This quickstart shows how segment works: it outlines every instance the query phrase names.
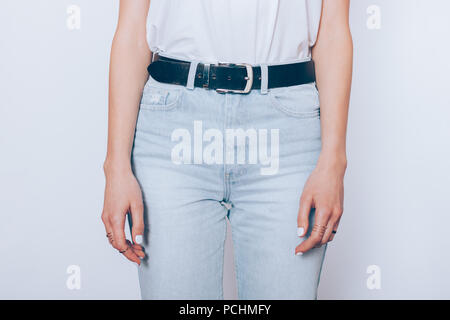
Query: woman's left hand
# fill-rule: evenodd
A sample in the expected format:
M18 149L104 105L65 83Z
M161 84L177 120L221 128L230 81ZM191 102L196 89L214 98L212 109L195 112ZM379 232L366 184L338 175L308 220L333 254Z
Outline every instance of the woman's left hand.
M343 213L343 197L344 191L343 182L346 166L346 164L325 164L319 160L318 164L311 174L306 183L300 201L300 206L298 216L298 237L304 237L309 227L309 219L311 208L315 208L315 221L310 236L295 248L295 255L301 255L311 249L325 244L333 239L338 227L340 219Z

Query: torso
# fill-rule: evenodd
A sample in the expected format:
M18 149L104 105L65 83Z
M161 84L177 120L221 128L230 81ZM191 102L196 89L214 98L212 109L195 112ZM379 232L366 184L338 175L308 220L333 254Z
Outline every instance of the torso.
M315 43L319 26L322 6L322 0L151 0L148 22L147 35L150 48L153 52L160 52L166 55L185 60L196 60L213 63L220 62L249 63L253 64L266 63L283 63L291 61L310 59L310 49Z

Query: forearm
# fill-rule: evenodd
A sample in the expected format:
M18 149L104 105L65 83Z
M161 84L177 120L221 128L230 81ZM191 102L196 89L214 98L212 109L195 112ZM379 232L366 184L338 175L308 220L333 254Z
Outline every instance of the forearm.
M138 109L143 88L148 77L146 69L150 60L150 52L144 36L134 35L126 30L120 30L120 26L114 37L111 54L109 86L108 144L105 165L105 171L114 169L117 170L130 170L130 158L133 141Z
M318 40L313 50L313 58L316 63L317 86L320 94L321 116L322 149L318 164L333 165L337 165L343 168L346 166L346 133L350 92L352 76L353 44L347 21L344 16L344 18L333 20L328 19L328 23L321 25L321 28Z

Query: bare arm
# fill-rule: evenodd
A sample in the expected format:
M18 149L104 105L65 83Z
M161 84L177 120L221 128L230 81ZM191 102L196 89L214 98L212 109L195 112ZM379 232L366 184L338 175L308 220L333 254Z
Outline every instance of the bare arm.
M322 23L321 24L317 43L313 49L313 58L316 62L317 83L320 94L321 111L322 139L323 147L321 157L321 161L339 161L342 166L346 161L346 133L349 101L352 76L353 47L351 35L348 23L349 0L325 0L324 3Z
M313 58L316 64L317 84L320 95L321 115L322 149L317 165L306 184L301 198L298 222L299 228L299 235L304 236L308 228L308 218L311 206L316 208L315 223L319 225L314 228L311 236L296 248L296 253L301 254L318 245L324 244L333 239L332 231L337 229L339 221L343 212L343 180L347 164L346 153L346 133L351 82L352 76L353 44L348 22L349 18L349 0L323 0L322 17L317 42L313 49Z
M143 88L148 77L146 69L150 60L150 53L146 39L146 21L150 0L121 0L118 26L113 40L111 54L109 88L109 115L108 148L105 165L108 169L112 167L128 170L130 163L130 157L139 103Z
M104 205L102 217L110 243L130 260L138 264L145 255L139 243L144 230L142 194L139 186L131 170L130 159L139 104L143 88L148 77L146 69L150 61L150 52L148 48L146 37L146 21L149 8L150 0L120 0L119 20L112 45L110 67L109 92L108 143L106 159L104 165L106 181ZM133 223L132 232L133 243L125 239L124 227L127 213L131 213Z

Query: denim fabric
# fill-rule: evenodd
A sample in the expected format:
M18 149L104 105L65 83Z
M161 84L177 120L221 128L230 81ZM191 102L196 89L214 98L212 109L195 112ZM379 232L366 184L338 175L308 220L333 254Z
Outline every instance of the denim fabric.
M144 89L136 129L131 165L143 191L145 225L144 244L147 256L139 268L142 299L223 299L222 290L226 218L231 222L239 299L315 299L326 246L315 248L301 256L294 256L295 247L303 240L297 237L297 215L303 186L316 164L321 148L319 96L315 84L311 84L271 89L264 95L257 89L246 95L229 93L223 94L201 88L188 89L182 86L160 83L150 77ZM230 129L242 130L249 136L233 146L224 142ZM191 146L190 150L180 147L180 142ZM259 153L267 145L266 156ZM223 135L223 141L218 141L220 131ZM311 212L311 228L313 221L314 208ZM277 149L279 163L275 164ZM269 165L270 154L274 160Z

